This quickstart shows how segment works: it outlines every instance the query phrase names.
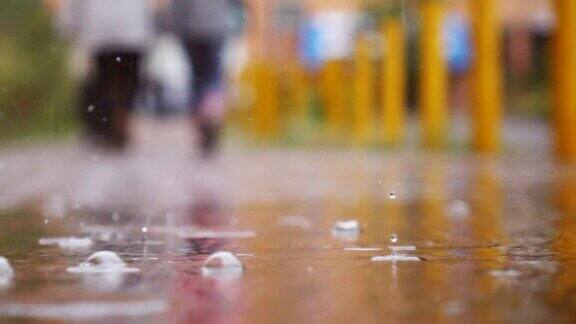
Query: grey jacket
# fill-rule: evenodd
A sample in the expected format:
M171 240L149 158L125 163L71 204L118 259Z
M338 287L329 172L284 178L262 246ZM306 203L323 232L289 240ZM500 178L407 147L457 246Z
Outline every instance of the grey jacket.
M64 34L70 38L76 45L90 53L104 49L121 50L144 50L148 45L153 35L153 17L152 6L148 0L64 0L64 5L59 18L60 27Z
M186 37L195 38L201 38L224 37L231 27L231 21L230 12L232 8L232 0L172 0L169 16L170 26L176 34Z

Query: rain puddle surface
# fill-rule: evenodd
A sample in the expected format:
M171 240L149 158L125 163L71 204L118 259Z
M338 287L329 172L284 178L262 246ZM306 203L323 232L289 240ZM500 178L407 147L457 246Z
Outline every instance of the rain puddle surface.
M273 323L341 322L380 323L383 318L393 322L467 322L473 317L479 322L543 322L576 321L576 172L569 170L556 171L527 162L487 163L462 157L411 161L369 157L361 161L329 155L334 160L313 158L323 165L306 160L275 180L260 167L231 174L230 186L221 186L219 175L212 178L218 189L210 191L211 183L190 182L193 189L159 197L164 191L150 192L150 200L128 195L125 204L100 204L102 192L87 191L81 203L63 189L57 199L46 199L48 206L33 200L0 210L0 253L11 265L10 284L0 285L0 320L61 321L65 322L104 321L167 323L210 322ZM175 180L165 188L186 189ZM165 205L140 206L139 202L160 202ZM142 179L133 174L136 185L143 188ZM249 179L256 188L240 187ZM268 162L283 160L269 155ZM0 196L0 201L9 201L11 196Z

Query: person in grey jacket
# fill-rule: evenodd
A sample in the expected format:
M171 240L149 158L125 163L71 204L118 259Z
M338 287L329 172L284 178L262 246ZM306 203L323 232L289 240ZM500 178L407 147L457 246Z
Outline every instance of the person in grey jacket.
M169 9L169 26L173 32L181 41L188 55L189 60L193 67L192 72L190 93L192 93L190 107L198 136L200 149L205 156L211 155L217 147L225 103L224 93L222 87L222 53L226 37L231 28L231 11L241 6L241 0L172 0Z
M50 5L57 10L58 24L62 32L76 48L87 55L90 63L90 68L83 86L80 111L86 127L86 135L90 142L110 148L123 148L127 141L127 116L132 107L139 82L142 60L153 34L153 3L149 0L57 0L57 4L52 0Z

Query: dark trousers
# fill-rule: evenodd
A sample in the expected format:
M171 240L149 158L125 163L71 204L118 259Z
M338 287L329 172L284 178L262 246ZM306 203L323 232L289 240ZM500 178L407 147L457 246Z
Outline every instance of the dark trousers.
M219 38L184 38L183 43L189 60L193 67L193 72L191 80L191 92L192 96L190 106L194 115L200 113L201 105L206 95L210 90L220 86L222 68L221 68L223 45L223 39Z
M112 147L123 147L127 141L127 115L132 108L140 80L139 73L142 55L136 51L102 51L93 57L94 72L85 84L83 103L80 111L82 119L86 127L86 132L90 141Z

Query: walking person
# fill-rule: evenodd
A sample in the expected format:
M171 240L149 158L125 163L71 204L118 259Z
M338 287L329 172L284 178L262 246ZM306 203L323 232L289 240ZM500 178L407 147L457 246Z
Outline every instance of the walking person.
M50 7L56 9L60 28L76 50L86 55L88 63L88 70L83 82L80 103L80 115L85 127L85 136L90 143L112 149L124 149L128 140L128 114L132 109L139 84L142 62L153 33L153 0L46 0Z
M170 9L170 25L176 36L181 40L192 66L190 110L192 114L194 126L198 137L198 145L203 156L209 156L214 153L218 145L220 136L225 107L225 97L222 81L222 53L227 35L231 28L230 15L233 8L242 2L238 0L172 0Z

